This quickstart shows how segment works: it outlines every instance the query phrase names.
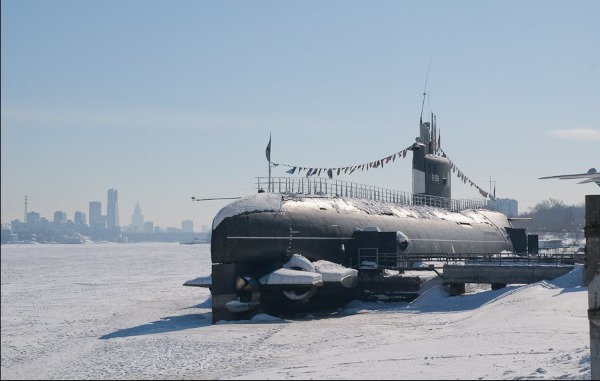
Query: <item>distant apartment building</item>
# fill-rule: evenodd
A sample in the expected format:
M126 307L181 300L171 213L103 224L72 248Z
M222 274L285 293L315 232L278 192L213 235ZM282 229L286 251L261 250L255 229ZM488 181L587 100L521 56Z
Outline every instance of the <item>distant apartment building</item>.
M502 213L506 215L508 217L517 217L518 215L518 201L513 199L498 199L496 200L497 204L497 210Z
M41 221L41 217L40 213L32 211L33 212L28 212L26 215L26 223L36 223Z
M191 233L194 231L193 226L193 221L189 220L185 220L181 222L181 228L183 232L187 232Z
M87 226L86 215L85 213L80 211L76 211L74 215L74 222L76 226Z
M118 191L115 189L109 189L107 195L107 212L106 216L107 228L112 229L116 228L120 226L119 222L118 203Z
M154 225L153 222L147 221L148 222L144 222L144 230L143 228L144 233L153 233L154 229Z
M55 224L59 224L66 223L67 221L67 216L65 212L59 211L55 211L53 217L53 221Z
M97 201L92 201L90 202L89 203L89 226L93 228L96 228L100 226L103 220L102 215L102 207L101 202Z

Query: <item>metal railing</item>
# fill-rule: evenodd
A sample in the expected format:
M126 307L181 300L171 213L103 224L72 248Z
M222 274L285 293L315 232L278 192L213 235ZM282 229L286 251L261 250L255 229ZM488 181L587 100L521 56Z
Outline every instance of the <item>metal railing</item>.
M453 211L468 209L489 209L496 210L496 202L483 199L451 199L442 197L411 193L351 182L318 177L267 177L257 177L257 191L262 192L310 196L330 196L351 198L380 201L402 205L423 205L441 208Z
M574 254L543 255L539 254L489 253L444 253L422 254L411 253L406 256L406 261L433 261L449 263L461 263L491 265L493 264L498 265L518 264L525 265L538 265L543 264L553 266L571 265L584 263L584 254L580 253Z

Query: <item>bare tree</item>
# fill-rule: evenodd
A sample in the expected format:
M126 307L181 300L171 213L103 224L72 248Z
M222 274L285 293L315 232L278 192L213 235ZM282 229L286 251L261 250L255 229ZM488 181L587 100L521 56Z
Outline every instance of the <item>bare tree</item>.
M514 226L520 228L526 228L528 233L543 236L551 235L561 239L571 239L575 241L580 241L584 236L585 214L584 204L570 206L559 200L550 198L539 203L532 208L527 212L520 215L519 217L527 217L532 219L525 221L515 221Z

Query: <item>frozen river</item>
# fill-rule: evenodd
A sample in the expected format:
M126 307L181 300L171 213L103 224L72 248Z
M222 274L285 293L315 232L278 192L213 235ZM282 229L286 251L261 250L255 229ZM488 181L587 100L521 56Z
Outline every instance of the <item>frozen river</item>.
M414 302L383 304L354 302L330 317L315 316L286 321L263 315L252 321L211 324L210 294L208 289L181 286L185 281L211 272L210 247L206 244L145 243L140 244L32 245L2 245L1 253L1 379L440 379L590 379L589 332L587 313L587 289L581 283L581 267L557 280L451 297L435 286Z

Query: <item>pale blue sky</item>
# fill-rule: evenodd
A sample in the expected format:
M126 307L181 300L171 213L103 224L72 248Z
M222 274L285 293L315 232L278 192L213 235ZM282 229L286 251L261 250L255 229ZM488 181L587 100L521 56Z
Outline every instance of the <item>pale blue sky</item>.
M577 184L577 180L538 180L543 176L583 172L592 167L600 168L600 1L193 1L115 1L3 0L1 4L1 223L23 218L25 194L29 199L28 209L51 219L55 210L65 211L71 220L75 211L88 212L88 201L101 201L105 214L107 189L119 190L120 225L129 225L137 199L146 218L159 226L181 227L181 220L192 219L196 229L211 224L213 216L228 201L191 202L191 197L232 197L255 193L255 176L268 176L265 147L272 134L272 161L311 167L342 167L375 161L409 146L418 134L418 121L428 68L426 113L435 112L443 150L470 179L487 190L495 180L497 197L518 199L521 213L542 200L557 198L568 204L583 204L586 194L599 194L600 188L593 184ZM339 177L344 180L407 191L412 189L410 156L382 168ZM479 192L453 178L454 198L479 198ZM272 176L287 176L283 167L276 167Z

